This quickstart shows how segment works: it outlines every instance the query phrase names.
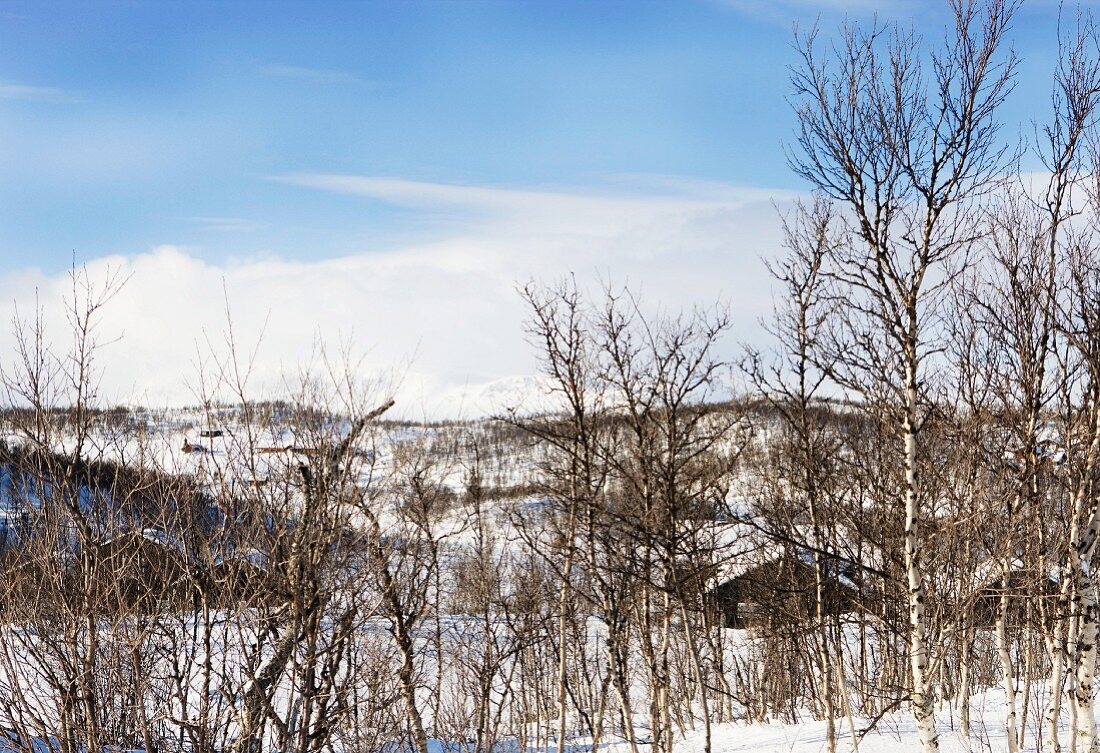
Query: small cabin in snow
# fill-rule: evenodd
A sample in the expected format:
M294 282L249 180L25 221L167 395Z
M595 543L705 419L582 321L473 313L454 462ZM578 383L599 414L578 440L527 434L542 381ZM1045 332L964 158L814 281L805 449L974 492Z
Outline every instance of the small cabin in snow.
M259 549L250 548L239 550L232 550L216 558L207 572L215 601L219 606L270 601L276 597L272 587L268 556Z
M124 608L141 612L157 608L165 597L176 599L183 598L188 594L188 568L181 544L158 529L130 530L108 538L96 546L96 558L102 568L103 588L110 590Z
M994 627L1002 609L1002 598L1007 609L1008 622L1018 624L1027 619L1029 611L1036 618L1045 611L1048 621L1052 621L1059 611L1058 599L1060 594L1060 583L1052 576L1038 572L1033 568L1025 568L1014 562L1006 577L1002 571L987 578L977 592L973 608L973 622L976 627Z
M783 548L776 556L749 566L739 573L723 580L706 594L706 607L716 621L726 628L747 628L756 626L803 622L816 613L816 581L812 558L805 552ZM858 568L835 558L827 558L824 569L823 606L826 614L841 614L855 610L859 601Z

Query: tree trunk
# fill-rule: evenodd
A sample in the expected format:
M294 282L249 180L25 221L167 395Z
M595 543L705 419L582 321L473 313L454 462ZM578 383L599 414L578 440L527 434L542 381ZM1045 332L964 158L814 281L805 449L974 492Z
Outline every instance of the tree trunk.
M712 728L711 717L708 699L708 692L702 668L698 643L695 637L693 627L688 618L688 613L682 597L680 603L680 610L683 628L690 655L692 667L700 694L700 702L704 725L704 753L712 753Z
M1093 687L1097 655L1096 645L1097 635L1097 599L1096 588L1089 575L1081 576L1089 579L1081 590L1078 597L1078 616L1080 627L1077 638L1077 656L1076 683L1074 698L1077 720L1076 741L1079 753L1097 753L1096 724L1093 709Z
M1002 589L995 626L995 634L1003 687L1005 710L1005 729L1008 753L1017 753L1018 747L1016 680L1007 631L1008 610L1010 605L1008 589L1010 566L1007 556L1002 563Z
M918 522L919 504L917 493L917 445L916 426L917 416L916 353L911 351L906 365L905 382L907 403L904 426L905 472L905 563L908 585L910 666L912 687L912 707L921 747L925 753L939 753L939 740L935 722L933 696L930 692L929 659L925 620L925 599L923 577L920 559L921 551Z
M958 695L959 699L959 713L960 733L962 737L967 738L971 736L970 700L972 680L972 666L974 633L973 628L967 627L964 633L960 658L960 671Z

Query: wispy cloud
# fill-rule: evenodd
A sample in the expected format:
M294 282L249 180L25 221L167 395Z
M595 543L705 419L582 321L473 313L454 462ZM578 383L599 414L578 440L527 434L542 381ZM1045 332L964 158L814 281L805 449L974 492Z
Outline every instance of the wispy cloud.
M349 71L334 69L328 69L288 65L267 65L260 70L263 74L272 77L297 80L317 84L351 84L375 86L380 83Z
M458 219L444 237L305 263L268 256L219 264L202 259L208 254L173 246L88 263L93 276L111 267L131 277L126 289L104 309L103 337L124 336L101 361L106 371L102 394L116 398L178 403L193 399L186 385L195 383L195 357L209 339L219 343L225 327L223 295L228 294L237 338L246 343L266 332L254 369L257 386L275 385L309 355L316 335L349 341L370 354L364 368L381 373L412 360L398 401L407 416L476 415L499 411L530 390L538 363L524 336L525 309L515 287L529 280L549 282L571 273L589 290L629 281L649 305L672 311L721 300L727 301L737 328L724 346L727 357L737 357L738 340L760 338L756 320L770 308L770 283L760 257L776 255L780 246L779 222L771 199L786 200L791 194L667 176L617 176L606 186L534 188L443 184L373 176L303 174L279 178L286 186L400 204L424 215L445 211ZM33 311L35 288L44 303L59 299L67 287L65 278L37 276L29 283L25 272L0 275L0 320L10 321L9 300ZM191 219L235 228L238 218L211 216ZM0 358L11 352L0 327ZM58 310L53 318L63 329L64 317Z
M519 188L427 182L388 177L307 173L274 176L273 180L298 186L371 199L397 206L428 211L460 212L481 230L521 228L529 234L587 233L599 235L648 221L657 216L725 210L753 202L765 202L794 195L793 193L737 186L726 183L678 179L667 176L616 176L610 184L601 186Z
M46 103L62 104L79 101L80 97L74 93L67 90L55 87L31 85L4 80L0 80L0 100L15 100Z

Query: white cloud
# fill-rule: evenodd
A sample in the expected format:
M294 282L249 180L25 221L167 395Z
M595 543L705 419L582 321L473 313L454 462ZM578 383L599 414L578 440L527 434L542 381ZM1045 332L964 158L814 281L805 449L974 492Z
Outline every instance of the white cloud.
M357 84L378 85L378 82L369 80L349 71L334 69L328 69L288 65L269 65L260 69L263 74L271 77L298 80L303 82L322 85L337 84Z
M223 289L229 298L237 338L251 345L264 332L256 367L256 384L271 386L309 355L315 339L352 342L379 371L408 366L399 402L406 416L476 415L501 409L528 385L537 364L523 334L524 310L515 286L530 279L549 281L571 272L594 290L602 280L631 283L650 305L672 310L725 298L734 314L737 330L724 347L734 356L737 339L758 337L756 319L770 307L769 281L759 257L776 254L779 244L778 218L770 197L789 198L774 192L658 177L619 177L616 190L520 190L495 187L446 185L364 176L296 175L280 179L303 188L342 192L431 212L444 211L460 214L459 231L439 241L312 262L268 258L208 264L186 249L166 245L145 253L94 260L87 265L92 276L102 278L109 268L130 276L129 283L104 311L103 337L123 336L103 354L104 393L112 399L175 404L193 399L187 385L195 383L195 359L208 339L220 343L225 324ZM61 322L55 304L65 290L66 280L30 270L0 278L0 302L18 301L26 311L37 287L54 323ZM12 348L10 340L0 343L0 358Z
M59 104L77 101L77 97L71 92L56 87L29 85L15 82L0 80L0 100L16 100Z

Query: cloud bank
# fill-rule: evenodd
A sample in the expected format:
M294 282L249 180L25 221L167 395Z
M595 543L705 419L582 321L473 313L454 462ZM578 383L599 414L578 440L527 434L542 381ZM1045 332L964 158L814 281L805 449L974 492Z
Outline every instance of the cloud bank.
M202 260L199 251L167 244L145 252L91 260L85 265L94 280L114 272L130 279L103 311L100 335L108 344L101 356L103 400L158 405L193 404L201 361L224 349L228 309L238 343L255 354L253 382L258 391L270 390L312 356L317 339L365 354L364 369L401 375L398 412L407 417L473 417L501 410L531 390L537 359L524 338L525 311L516 287L529 280L550 282L570 272L595 292L603 282L630 284L650 307L673 311L723 300L734 315L735 330L724 346L733 357L741 340L760 339L757 319L770 309L770 284L761 259L779 253L779 211L794 197L778 192L656 176L621 176L607 188L533 190L440 184L371 176L296 174L273 178L308 191L338 193L412 209L415 216L445 215L451 220L446 238L318 261L254 258L215 263ZM34 310L36 294L52 332L65 334L60 302L70 286L67 276L48 276L32 269L0 277L0 317ZM15 341L9 331L0 341L0 353L10 361Z

